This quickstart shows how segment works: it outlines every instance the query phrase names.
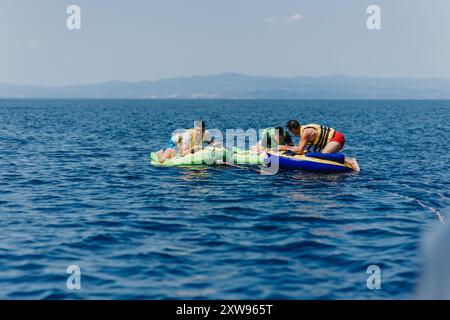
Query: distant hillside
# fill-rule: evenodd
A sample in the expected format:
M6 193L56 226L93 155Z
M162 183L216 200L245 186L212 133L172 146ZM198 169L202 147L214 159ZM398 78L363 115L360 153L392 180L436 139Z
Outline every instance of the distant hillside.
M273 77L260 77L231 73L208 76L198 76L164 79L153 81L129 82L116 81L94 84L54 87L18 85L0 84L0 98L110 98L159 99L194 99L198 98L213 99L450 99L450 80L445 79L375 78L342 76L279 78Z

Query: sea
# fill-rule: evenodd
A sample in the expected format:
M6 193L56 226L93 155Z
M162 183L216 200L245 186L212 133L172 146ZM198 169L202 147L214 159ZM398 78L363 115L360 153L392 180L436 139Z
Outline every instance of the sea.
M423 238L445 221L450 201L450 158L448 138L450 134L450 101L362 100L313 100L309 101L267 100L43 100L11 99L0 101L0 299L408 299L414 297L424 265ZM223 166L155 167L150 164L149 153L165 148L174 129L193 127L194 120L204 120L208 129L259 129L284 125L291 119L333 127L346 136L344 155L359 159L360 173L324 174L282 170L274 175L262 175L249 166Z

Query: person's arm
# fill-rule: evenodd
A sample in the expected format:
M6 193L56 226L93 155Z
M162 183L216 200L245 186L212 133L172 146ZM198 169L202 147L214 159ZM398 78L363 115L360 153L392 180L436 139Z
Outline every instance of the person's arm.
M291 150L297 154L303 154L310 137L311 133L309 130L304 130L304 131L300 139L299 145L297 147L285 146L279 146L279 149L280 151Z
M189 153L191 150L188 145L184 143L180 143L179 148L180 151L179 152L181 155L185 155Z
M255 152L257 153L261 153L267 151L267 148L264 147L261 143L262 142L258 142L258 143L254 145L254 146L250 148L250 150Z
M204 143L205 141L207 145L215 147L221 147L221 143L217 141L216 143L215 138L215 137L211 135L212 134L208 131L206 131L204 135Z
M209 141L204 141L206 142L208 146L216 147L220 147L222 146L220 142L219 141L215 141L215 139L213 139Z
M308 140L308 139L307 135L303 134L301 138L299 144L299 146L295 147L288 147L289 149L287 150L292 150L294 153L299 154L303 154L307 144Z
M220 142L219 141L215 141L215 138L214 137L210 137L212 138L208 141L206 141L207 144L214 147L220 147L222 146Z

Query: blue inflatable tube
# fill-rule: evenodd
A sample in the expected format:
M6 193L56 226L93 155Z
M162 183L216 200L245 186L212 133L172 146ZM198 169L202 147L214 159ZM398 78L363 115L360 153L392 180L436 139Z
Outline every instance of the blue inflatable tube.
M310 153L302 155L286 155L282 153L269 152L267 161L276 166L277 161L280 169L297 169L305 171L323 173L344 173L352 171L352 167L348 164L344 164L345 155L338 153L334 154Z

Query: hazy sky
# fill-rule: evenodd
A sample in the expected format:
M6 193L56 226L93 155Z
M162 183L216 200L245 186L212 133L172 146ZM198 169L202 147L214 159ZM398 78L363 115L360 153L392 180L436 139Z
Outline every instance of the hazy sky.
M339 0L122 0L0 0L0 83L55 85L89 83L113 80L151 80L169 77L237 72L253 75L288 76L314 76L340 74L385 77L397 76L414 77L450 77L450 0ZM366 26L366 9L371 3L381 6L382 31L369 31ZM71 3L81 6L81 30L71 31L66 28L66 9Z

